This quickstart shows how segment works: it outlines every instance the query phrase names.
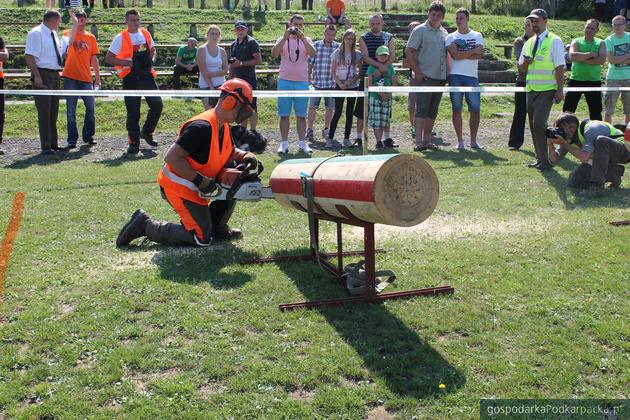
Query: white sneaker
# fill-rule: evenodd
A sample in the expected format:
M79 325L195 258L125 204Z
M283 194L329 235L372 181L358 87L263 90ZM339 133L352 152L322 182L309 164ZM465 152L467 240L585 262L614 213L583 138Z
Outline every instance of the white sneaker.
M280 144L279 149L278 147L277 153L282 154L287 154L289 150L289 142L287 141L281 141Z
M349 139L344 139L343 142L343 146L346 147L351 147L353 146L353 142Z
M329 129L326 128L322 130L322 138L324 139L328 139Z
M308 144L303 141L299 141L298 144L298 148L299 152L308 153L312 153L312 149L310 148Z

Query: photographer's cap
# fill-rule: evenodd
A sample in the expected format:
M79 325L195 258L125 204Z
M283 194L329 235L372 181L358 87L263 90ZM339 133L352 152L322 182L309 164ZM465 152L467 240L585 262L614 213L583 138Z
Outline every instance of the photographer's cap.
M235 22L234 27L235 29L242 28L246 28L248 27L246 22L241 20Z
M377 56L384 55L390 55L390 52L388 47L384 45L382 45L377 48L376 53Z
M539 9L533 9L527 17L527 19L532 18L541 18L546 20L548 19L548 15L546 11L543 9L537 8Z

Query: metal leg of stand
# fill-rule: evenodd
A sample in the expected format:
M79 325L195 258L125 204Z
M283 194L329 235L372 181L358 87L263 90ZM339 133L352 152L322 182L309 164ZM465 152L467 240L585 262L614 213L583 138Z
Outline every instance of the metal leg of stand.
M339 276L343 275L344 269L343 260L343 256L342 233L342 224L339 222L337 222L337 257L338 265L337 263Z
M374 248L375 250L374 237L374 224L369 224L364 227L364 239L365 261L365 299L369 301L373 300L376 296L375 283L375 255Z

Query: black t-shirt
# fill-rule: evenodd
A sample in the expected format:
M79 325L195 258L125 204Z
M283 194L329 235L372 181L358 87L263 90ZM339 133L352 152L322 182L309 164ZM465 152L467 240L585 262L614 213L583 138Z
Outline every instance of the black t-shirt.
M0 49L4 49L5 47L5 43L2 37L0 37ZM0 80L4 81L3 77L0 76ZM0 63L0 64L4 64L5 63Z
M384 45L387 46L392 38L394 36L390 33L382 31L379 35L374 35L372 32L368 31L361 36L365 43L368 51L369 58L376 59L376 49L380 46ZM361 71L361 78L365 77L369 65L364 59L363 65Z
M239 43L237 38L231 45L231 56L241 61L247 61L252 60L255 53L260 53L260 48L258 43L255 39L248 35L244 41ZM256 80L255 66L242 66L234 69L234 75L251 83L251 82Z
M189 153L190 156L196 163L203 164L207 163L210 149L212 129L209 123L204 120L198 120L192 122L185 126L180 135L176 141L177 144ZM222 149L223 137L223 127L221 127L218 134L219 142L219 149Z

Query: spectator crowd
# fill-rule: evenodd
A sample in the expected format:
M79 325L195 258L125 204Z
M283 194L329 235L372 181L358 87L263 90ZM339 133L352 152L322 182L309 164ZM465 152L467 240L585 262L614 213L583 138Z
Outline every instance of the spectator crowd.
M608 91L603 95L598 91L564 92L565 71L571 62L568 86L577 88L630 87L630 37L625 16L621 14L612 17L613 33L604 39L597 37L601 23L595 18L586 20L582 37L571 40L566 55L564 41L548 29L549 17L544 9L534 9L524 20L524 34L515 40L514 47L518 62L517 86L527 91L515 93L515 108L508 143L509 150L519 150L524 141L525 119L529 120L536 159L530 166L544 172L569 152L589 167L596 158L598 137L615 138L620 136L611 125L617 102L621 98L626 124L630 123L630 92ZM369 30L360 35L353 31L342 0L327 0L327 14L321 39L311 39L304 34L304 18L296 13L290 18L285 32L274 44L270 54L280 60L278 90L364 91L365 86L395 86L401 83L395 72L396 49L393 35L384 30L383 16L376 14L369 17ZM456 31L449 34L442 24L447 8L439 1L432 1L425 23L413 22L409 25L409 38L402 54L409 86L440 87L480 87L478 65L486 50L483 35L470 27L471 14L462 7L455 12ZM84 12L69 12L73 29L57 34L61 16L56 10L48 10L44 15L42 24L32 29L27 36L25 55L35 89L61 89L72 90L91 90L100 88L99 50L95 37L85 30L87 16ZM256 67L262 63L261 46L248 32L248 23L238 20L234 25L235 38L228 51L220 46L221 30L216 24L207 27L205 43L198 48L196 38L190 38L177 52L173 70L173 85L179 90L183 74L197 76L200 90L217 90L229 79L238 77L257 89ZM289 136L291 115L295 117L298 151L310 154L316 131L314 125L322 101L325 115L321 136L327 149L362 145L364 129L364 98L330 96L313 98L282 96L277 99L280 139L279 154L287 154L291 149ZM155 43L150 33L142 27L139 11L131 9L125 13L125 28L113 39L106 53L105 62L113 67L125 90L157 90L155 64L156 54ZM56 124L60 96L35 96L42 154L50 154L77 147L79 136L75 114L80 97L86 109L80 140L87 145L95 145L95 102L93 96L69 96L66 100L67 144L60 148ZM436 149L434 126L442 97L442 92L409 93L408 100L409 122L416 152ZM480 92L453 92L449 94L457 149L471 148L478 150L483 148L478 139L481 105ZM163 106L160 96L145 96L149 111L141 127L141 97L128 95L124 100L127 114L128 154L138 154L141 139L151 146L157 146L153 134L159 122ZM368 125L373 131L377 150L397 147L390 133L393 100L391 93L373 92L368 96ZM577 123L572 137L568 135L575 120L568 117L556 121L556 126L566 126L563 134L550 135L547 129L552 105L563 101L565 116L574 115L583 94L588 107L590 123ZM608 145L607 151L616 165L626 163L624 149ZM8 58L6 47L0 37L0 83L3 83L2 65ZM334 139L345 103L346 108L343 135L338 142ZM464 99L469 113L468 136L464 134L463 113ZM204 109L214 108L217 98L204 97ZM243 125L256 129L257 121L255 112ZM0 104L0 144L4 115L4 100ZM600 74L607 60L609 65L603 81ZM597 130L598 136L585 136L589 130ZM603 184L601 173L597 179L598 189ZM616 170L612 185L619 185ZM588 190L588 183L573 182ZM352 130L356 118L356 135L352 139ZM343 34L337 34L338 26L343 26Z

